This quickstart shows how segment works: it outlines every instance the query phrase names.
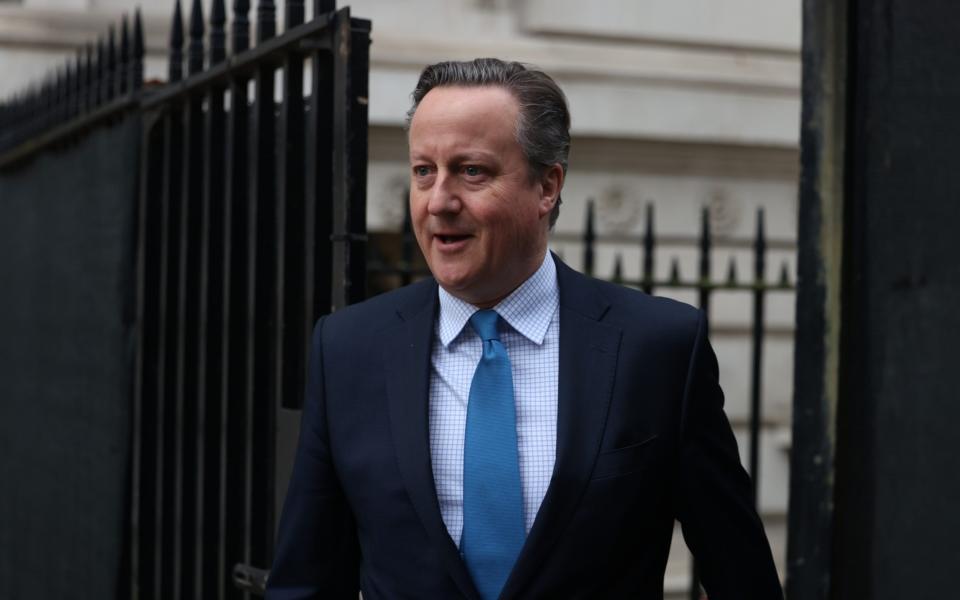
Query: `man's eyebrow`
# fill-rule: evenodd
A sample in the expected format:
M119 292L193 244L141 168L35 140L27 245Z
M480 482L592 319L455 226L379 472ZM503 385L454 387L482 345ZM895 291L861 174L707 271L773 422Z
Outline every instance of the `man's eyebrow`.
M465 162L477 161L486 162L495 162L497 159L497 155L493 153L478 150L474 151L470 150L455 153L448 157L448 161L453 164L457 164ZM408 159L412 162L423 161L434 162L434 159L428 153L416 152L411 152Z

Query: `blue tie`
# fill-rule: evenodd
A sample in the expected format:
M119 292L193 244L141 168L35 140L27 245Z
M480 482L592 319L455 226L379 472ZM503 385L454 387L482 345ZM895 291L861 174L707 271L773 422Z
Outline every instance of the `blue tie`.
M494 310L480 310L472 315L469 322L483 341L483 353L473 378L469 394L464 446L463 529L460 549L472 578L484 600L492 600L498 597L519 554L526 534L524 521L517 448L516 417L510 361L505 348L499 339L497 331L499 316Z

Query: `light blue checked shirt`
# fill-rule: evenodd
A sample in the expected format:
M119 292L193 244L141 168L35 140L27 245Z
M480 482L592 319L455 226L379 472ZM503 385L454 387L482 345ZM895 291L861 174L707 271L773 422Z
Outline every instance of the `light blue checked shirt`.
M559 293L554 260L548 251L540 268L516 290L494 307L508 326L501 326L501 338L510 358L516 408L519 464L526 530L530 530L550 482L555 460L558 393L559 345ZM482 353L482 342L472 328L466 326L476 307L451 295L441 287L439 291L440 307L432 349L429 400L430 446L434 479L443 520L451 537L459 546L463 525L463 450L468 398L473 375Z

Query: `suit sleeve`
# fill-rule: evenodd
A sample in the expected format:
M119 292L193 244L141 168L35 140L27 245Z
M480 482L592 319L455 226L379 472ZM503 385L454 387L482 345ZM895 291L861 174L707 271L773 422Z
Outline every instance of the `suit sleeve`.
M324 318L320 318L314 330L307 386L301 421L298 447L280 523L274 561L268 581L266 599L275 600L348 598L357 600L359 587L359 553L354 520L337 477L331 456L324 387L322 336Z
M707 339L706 319L701 312L690 360L681 418L680 459L675 505L685 540L698 562L703 585L710 600L782 600L783 595L762 523L756 512L749 478L741 465L736 441L723 409L724 397L719 385L717 359Z

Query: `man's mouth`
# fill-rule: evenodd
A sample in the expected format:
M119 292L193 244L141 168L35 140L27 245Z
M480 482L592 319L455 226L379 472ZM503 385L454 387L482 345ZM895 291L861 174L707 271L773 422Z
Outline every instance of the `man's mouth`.
M443 244L452 244L468 239L470 236L466 234L436 234L436 238Z

